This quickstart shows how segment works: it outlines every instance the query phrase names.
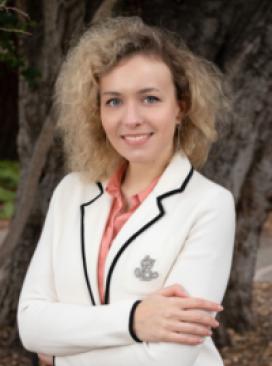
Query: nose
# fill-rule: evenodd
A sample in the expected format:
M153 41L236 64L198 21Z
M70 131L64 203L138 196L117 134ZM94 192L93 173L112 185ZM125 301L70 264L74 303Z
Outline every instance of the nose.
M139 108L136 101L129 101L124 109L123 122L126 126L131 127L135 127L142 124L144 122L143 121Z

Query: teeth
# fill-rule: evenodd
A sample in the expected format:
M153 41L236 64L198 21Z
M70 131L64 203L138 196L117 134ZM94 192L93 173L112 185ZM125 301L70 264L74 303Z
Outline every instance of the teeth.
M127 140L132 141L138 141L145 138L149 137L151 134L146 134L148 135L145 135L134 137L125 136L124 138Z

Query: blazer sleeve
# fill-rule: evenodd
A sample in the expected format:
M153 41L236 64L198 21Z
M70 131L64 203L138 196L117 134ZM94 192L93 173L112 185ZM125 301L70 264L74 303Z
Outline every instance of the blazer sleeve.
M235 227L235 213L233 197L226 189L220 189L216 193L207 198L200 209L198 218L190 231L186 241L166 281L165 286L179 283L192 297L198 297L221 303L225 292L230 272L233 250ZM201 351L203 344L193 346L173 343L148 343L144 342L126 346L107 348L67 357L55 357L55 366L128 366L168 366L170 359L171 366L192 366ZM215 317L216 313L204 312Z
M19 333L24 347L28 350L39 353L63 355L74 354L104 347L126 345L136 343L130 334L129 327L129 316L135 300L127 300L104 306L87 306L72 304L60 303L56 294L54 278L54 251L57 250L55 243L60 239L61 235L57 219L56 212L63 201L63 194L67 194L65 188L67 179L65 177L54 192L50 203L43 230L26 275L20 296L17 314Z

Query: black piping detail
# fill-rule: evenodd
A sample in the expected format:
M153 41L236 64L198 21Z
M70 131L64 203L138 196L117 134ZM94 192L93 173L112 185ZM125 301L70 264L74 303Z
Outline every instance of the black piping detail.
M137 342L142 342L136 335L133 329L133 320L135 311L137 307L142 301L141 300L137 300L133 305L130 312L129 319L129 332L132 338Z
M165 213L164 209L161 202L164 198L168 197L175 194L182 193L185 189L193 174L194 169L192 165L190 171L185 179L182 184L180 188L167 192L157 197L157 204L159 208L160 212L155 218L150 221L135 233L125 242L116 255L114 259L111 264L108 274L106 284L105 295L104 299L105 304L109 304L109 295L110 283L113 271L116 264L119 258L123 252L134 239L139 235L161 218Z
M101 183L97 182L98 187L100 191L99 196L98 194L95 198L88 202L80 206L81 214L81 244L82 254L84 273L87 284L88 289L91 299L93 305L96 305L95 302L91 288L91 285L89 279L87 266L86 259L85 247L84 230L84 217L85 215L84 208L92 203L98 199L103 193L103 187Z
M53 366L56 366L55 360L55 356L53 356Z

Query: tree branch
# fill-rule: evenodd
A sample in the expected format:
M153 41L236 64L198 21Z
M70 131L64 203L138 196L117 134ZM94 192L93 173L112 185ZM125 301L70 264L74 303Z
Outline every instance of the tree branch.
M10 10L12 10L22 15L29 20L30 20L30 18L28 14L17 8L13 7L7 7L4 5L0 5L0 11L6 10L8 12Z
M13 7L8 7L6 6L6 2L5 2L1 5L0 6L0 11L6 11L8 14L10 10L11 10L18 13L22 15L29 20L30 20L28 14L22 11L17 8ZM24 31L20 29L16 29L0 28L0 30L7 32L11 32L22 33L27 35L31 35L31 33Z
M114 6L119 0L104 0L104 1L95 13L91 21L91 25L92 24L98 21L103 18L110 16L112 10Z
M24 30L17 29L13 29L1 28L0 26L0 30L2 30L8 32L13 32L22 33L28 35L32 35L31 33L23 31Z

